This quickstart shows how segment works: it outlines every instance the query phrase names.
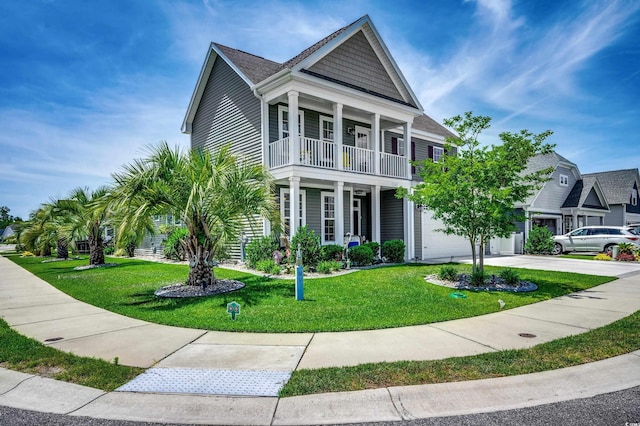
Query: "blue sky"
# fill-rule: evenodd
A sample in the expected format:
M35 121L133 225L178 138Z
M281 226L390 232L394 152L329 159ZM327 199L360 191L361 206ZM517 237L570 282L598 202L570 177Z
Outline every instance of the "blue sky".
M214 41L277 61L287 60L326 35L368 13L428 115L441 122L445 118L468 111L493 117L492 128L480 138L487 143L498 143L497 133L524 129L539 132L550 129L556 133L548 140L556 144L558 152L578 164L582 173L640 167L640 42L640 1L564 1L454 0L396 1L330 0L297 2L268 0L259 2L214 0L172 1L146 0L111 0L107 1L3 0L0 4L0 205L8 205L12 214L25 218L43 202L61 197L77 186L96 187L110 182L110 174L142 153L145 146L163 140L188 147L189 137L180 133L180 126L210 41Z

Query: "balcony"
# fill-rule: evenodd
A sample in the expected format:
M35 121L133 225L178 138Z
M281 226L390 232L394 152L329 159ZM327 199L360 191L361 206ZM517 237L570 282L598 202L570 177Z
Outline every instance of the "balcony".
M269 164L270 170L294 164L333 170L341 169L343 171L368 174L375 174L375 162L379 161L379 175L398 178L407 178L407 157L386 153L378 153L378 158L376 159L375 151L358 147L343 145L340 154L335 143L304 137L300 137L299 142L299 149L300 155L298 161L291 163L291 142L289 138L280 139L269 144Z

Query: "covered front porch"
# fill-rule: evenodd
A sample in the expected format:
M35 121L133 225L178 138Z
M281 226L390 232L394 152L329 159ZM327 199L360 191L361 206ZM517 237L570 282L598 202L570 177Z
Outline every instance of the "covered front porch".
M276 180L276 194L284 227L284 234L290 239L300 226L306 226L318 234L323 245L333 244L344 245L352 238L358 237L362 241L374 241L382 244L385 240L403 239L407 248L406 255L407 260L415 258L415 246L414 207L412 201L395 198L396 187L382 185L340 181L330 182L307 177L301 178L296 176Z

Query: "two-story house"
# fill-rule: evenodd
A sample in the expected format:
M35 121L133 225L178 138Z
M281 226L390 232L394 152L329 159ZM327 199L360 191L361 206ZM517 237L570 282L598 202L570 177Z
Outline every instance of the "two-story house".
M529 160L525 174L541 171L547 169L551 170L547 181L524 202L517 204L516 208L526 216L526 221L517 225L524 234L525 241L530 228L535 225L547 227L555 235L562 234L579 227L590 225L603 225L605 216L610 212L608 203L599 181L595 176L581 174L576 164L555 152L536 156Z
M192 148L214 150L231 143L232 150L268 167L275 180L278 200L287 235L293 235L298 227L307 225L319 235L323 244L343 244L347 235L357 235L379 243L398 238L406 241L406 259L469 254L469 244L436 232L429 215L416 208L411 201L395 198L397 187L409 188L419 180L411 160L437 159L444 155L443 144L452 133L425 114L422 107L369 17L365 16L331 34L284 63L280 63L215 43L210 46L183 122L182 131L190 135ZM270 233L270 224L265 221L262 232ZM428 253L426 247L435 248Z
M610 210L604 217L604 225L622 226L633 223L640 223L640 204L639 199L640 177L637 167L636 169L630 169L601 172L582 175L586 179L597 179L601 187Z

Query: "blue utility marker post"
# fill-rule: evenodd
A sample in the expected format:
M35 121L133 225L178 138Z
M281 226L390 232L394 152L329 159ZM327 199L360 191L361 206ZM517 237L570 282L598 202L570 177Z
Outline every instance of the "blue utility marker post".
M296 300L299 301L304 300L303 274L302 256L301 251L300 244L298 244L298 247L296 259L296 269L295 294Z

